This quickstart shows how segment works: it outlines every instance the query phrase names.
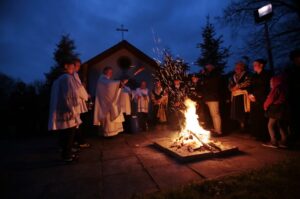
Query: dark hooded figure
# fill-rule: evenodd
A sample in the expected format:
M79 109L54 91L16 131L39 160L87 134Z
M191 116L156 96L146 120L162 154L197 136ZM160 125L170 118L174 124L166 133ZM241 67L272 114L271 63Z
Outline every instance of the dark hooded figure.
M292 61L292 65L288 68L287 69L286 74L287 72L288 93L287 95L288 99L287 98L290 109L290 123L291 131L293 134L293 136L300 137L299 131L300 129L300 123L299 119L300 105L299 106L300 98L299 96L300 84L299 76L300 72L300 49L297 49L290 52L290 60Z
M267 119L264 115L264 111L263 106L264 102L266 99L270 90L270 80L272 73L266 70L265 71L266 61L262 59L258 59L253 62L253 67L254 73L251 79L251 84L249 90L249 98L251 102L250 108L251 107L249 118L249 123L251 127L251 133L259 140L264 141L266 140L268 136L267 131Z

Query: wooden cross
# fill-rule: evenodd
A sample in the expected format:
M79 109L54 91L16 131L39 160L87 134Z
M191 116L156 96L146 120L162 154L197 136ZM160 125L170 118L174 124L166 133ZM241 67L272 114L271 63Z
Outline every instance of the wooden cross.
M128 29L125 29L122 23L121 27L116 29L116 31L120 31L122 36L122 40L124 40L124 32L128 32Z

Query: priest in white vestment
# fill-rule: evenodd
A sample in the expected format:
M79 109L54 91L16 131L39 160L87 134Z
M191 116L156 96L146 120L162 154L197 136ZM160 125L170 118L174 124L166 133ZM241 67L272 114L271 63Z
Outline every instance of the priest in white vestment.
M105 67L102 74L99 78L96 87L95 98L94 121L94 125L103 125L103 134L105 137L114 136L123 131L123 124L124 118L122 109L120 105L121 88L127 81L120 82L122 81L111 80L113 72L111 67Z

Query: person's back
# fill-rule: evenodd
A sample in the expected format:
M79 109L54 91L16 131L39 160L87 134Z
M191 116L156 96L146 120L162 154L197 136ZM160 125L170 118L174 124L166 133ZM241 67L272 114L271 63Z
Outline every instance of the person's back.
M208 73L204 76L202 88L203 93L203 97L204 101L219 101L220 97L220 90L221 80L221 76L214 68L214 70Z
M221 122L222 124L221 119L219 107L220 102L221 84L222 80L221 75L214 65L208 63L205 67L205 71L202 83L202 87L203 99L209 109L213 124L213 129L211 129L212 135L213 136L220 136L222 135Z

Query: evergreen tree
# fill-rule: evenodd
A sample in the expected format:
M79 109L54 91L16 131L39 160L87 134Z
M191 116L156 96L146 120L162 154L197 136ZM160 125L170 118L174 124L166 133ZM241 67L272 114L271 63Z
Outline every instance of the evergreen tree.
M76 48L74 41L71 39L70 38L68 34L62 36L60 41L56 46L56 48L53 54L54 54L54 58L55 62L54 66L51 67L50 72L49 72L45 74L46 78L46 81L49 86L51 86L54 80L62 73L64 66L65 63L76 58L78 58L79 54L75 52Z
M215 29L212 23L210 23L209 18L208 16L207 18L207 22L205 27L203 28L202 33L202 39L203 37L202 43L198 44L201 50L201 54L197 61L198 65L202 67L203 67L207 64L211 64L215 65L217 69L221 72L222 72L225 67L227 62L227 58L229 57L229 48L223 47L221 46L223 43L222 35L216 38L216 34Z

